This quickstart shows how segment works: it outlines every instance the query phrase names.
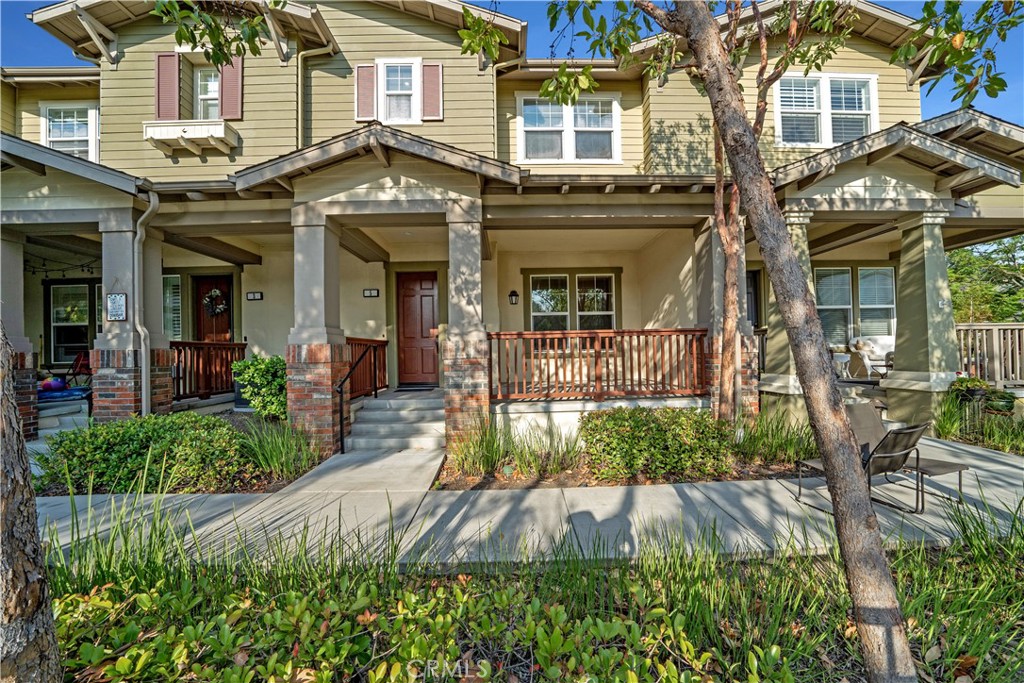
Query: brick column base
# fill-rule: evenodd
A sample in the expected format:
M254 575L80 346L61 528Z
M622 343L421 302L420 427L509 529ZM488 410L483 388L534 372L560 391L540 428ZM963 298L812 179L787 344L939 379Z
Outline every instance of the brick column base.
M486 336L467 339L446 339L443 345L446 442L449 447L458 441L481 417L489 414L490 387L488 372L490 349Z
M124 419L140 413L142 407L141 384L140 351L133 349L122 350L102 349L93 349L90 353L90 362L93 372L91 384L93 390L92 417L98 422L106 422Z
M14 356L14 370L15 398L18 409L22 433L25 441L35 441L38 437L38 414L36 371L33 364L32 353L16 352Z
M758 388L759 378L758 342L755 336L741 336L741 353L740 358L741 390L740 403L745 416L757 415L760 410L760 401ZM707 379L711 410L717 413L720 399L721 364L721 350L719 337L709 337L706 342L705 355L705 376Z
M151 413L156 414L167 414L171 412L173 399L173 383L171 371L173 363L173 352L170 348L151 349L150 379L151 401Z
M341 411L341 400L334 388L348 372L350 361L347 354L347 346L343 344L313 343L311 344L288 344L286 353L287 375L287 409L290 422L307 434L324 456L340 451L343 437L350 432L350 411L349 386L345 386L344 416Z

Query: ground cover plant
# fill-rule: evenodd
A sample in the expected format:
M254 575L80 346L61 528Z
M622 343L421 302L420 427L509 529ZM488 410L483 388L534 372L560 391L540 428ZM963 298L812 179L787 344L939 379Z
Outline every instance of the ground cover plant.
M114 516L110 538L81 532L64 547L51 535L50 573L58 635L68 681L411 681L545 681L836 682L863 680L857 637L837 551L818 558L783 552L780 559L733 560L723 555L711 531L688 543L668 529L640 545L635 560L587 561L572 542L557 544L553 560L442 567L400 555L400 536L344 543L334 534L267 539L262 552L220 552L189 536L182 521L163 510L139 519L123 509ZM996 512L969 508L950 511L949 524L964 537L942 550L900 541L889 555L916 660L925 681L1012 683L1024 675L1024 523L1020 509L1001 513L1011 524L995 534Z
M817 456L810 428L794 423L783 413L762 413L745 424L739 435L729 423L714 419L708 410L634 407L592 411L581 416L578 432L563 430L554 425L541 426L534 424L519 430L493 419L480 419L464 437L450 447L436 486L449 489L605 485L761 478L790 475L797 459Z
M965 442L1004 452L1024 455L1024 418L1013 414L1013 403L1007 401L1015 396L1003 391L992 392L978 400L965 400L962 393L950 390L943 398L935 415L934 424L937 436L944 439Z

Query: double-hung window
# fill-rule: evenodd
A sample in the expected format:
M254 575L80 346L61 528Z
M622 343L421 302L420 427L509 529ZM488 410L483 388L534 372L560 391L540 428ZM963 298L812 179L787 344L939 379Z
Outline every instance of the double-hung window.
M217 68L210 67L195 68L195 87L194 100L195 118L202 120L214 120L220 118L220 73Z
M41 107L43 120L41 144L82 159L98 162L98 105L94 102L88 103L43 103Z
M377 111L381 122L387 124L418 124L422 122L422 61L418 59L397 59L380 59L376 61L377 89L378 98Z
M577 326L579 330L615 329L614 284L614 275L578 275L576 279Z
M519 95L518 99L519 121L517 143L520 163L619 163L621 158L621 116L618 96L583 96L573 105L561 105L539 97Z
M570 316L569 305L569 275L533 275L530 279L530 297L532 330L537 331L564 331L569 329Z
M894 269L890 267L858 268L859 320L859 335L864 336L888 336L894 334L895 322L895 288Z
M846 346L852 335L852 299L851 270L847 268L815 268L814 273L814 281L817 310L822 323L827 343L834 346Z
M89 284L75 284L73 285L53 285L50 289L50 302L51 362L56 363L69 363L74 361L78 353L89 350L89 324L90 320L89 301Z
M570 272L563 274L533 274L529 276L530 329L534 331L554 331L615 329L617 314L615 273Z
M775 86L775 116L777 144L789 146L828 147L856 139L878 130L877 79L874 75L817 74L806 76L785 76Z

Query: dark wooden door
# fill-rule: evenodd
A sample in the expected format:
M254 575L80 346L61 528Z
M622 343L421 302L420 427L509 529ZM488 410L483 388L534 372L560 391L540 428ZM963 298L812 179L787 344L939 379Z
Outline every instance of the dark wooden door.
M438 285L436 272L397 273L398 303L398 374L399 384L437 384L439 380L438 367L437 331L438 323Z
M194 341L217 342L227 342L232 340L232 275L218 275L214 276L193 276L195 322L194 329Z

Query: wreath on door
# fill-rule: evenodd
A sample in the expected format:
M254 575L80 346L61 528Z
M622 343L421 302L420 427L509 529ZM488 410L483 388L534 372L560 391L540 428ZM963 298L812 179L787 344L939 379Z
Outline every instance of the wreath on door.
M215 317L227 312L228 308L228 301L223 297L223 293L217 288L213 288L205 295L202 301L204 309L208 316Z

